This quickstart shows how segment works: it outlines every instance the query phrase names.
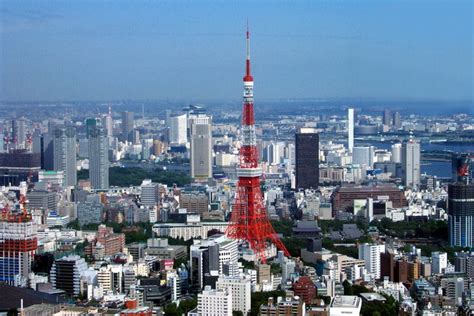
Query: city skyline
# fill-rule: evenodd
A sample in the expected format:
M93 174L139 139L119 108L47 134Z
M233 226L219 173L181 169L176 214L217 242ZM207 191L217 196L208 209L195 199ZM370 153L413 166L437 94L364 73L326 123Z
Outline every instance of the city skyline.
M238 76L245 65L241 64L243 46L238 39L243 32L248 18L254 39L253 59L258 62L254 70L259 79L259 99L282 98L373 98L400 99L472 100L472 2L458 0L453 4L438 2L427 4L421 1L407 3L394 1L379 3L363 2L356 5L348 1L332 3L298 1L295 5L284 1L271 5L267 2L207 2L202 5L191 2L160 2L134 6L129 1L113 5L103 3L92 6L87 3L7 2L1 4L1 56L0 99L4 101L27 100L54 101L59 100L163 99L237 99L239 88ZM212 13L214 19L202 19Z

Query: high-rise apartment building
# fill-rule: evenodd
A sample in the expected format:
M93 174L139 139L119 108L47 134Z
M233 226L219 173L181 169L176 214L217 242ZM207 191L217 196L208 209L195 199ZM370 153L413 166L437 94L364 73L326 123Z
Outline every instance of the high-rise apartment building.
M411 139L403 144L402 149L402 159L403 181L404 185L408 187L416 187L420 185L420 145L421 144Z
M88 140L89 162L89 176L91 183L91 187L94 189L99 189L103 190L109 188L109 161L108 157L109 151L109 144L106 132L103 128L98 126L93 126L90 131Z
M442 274L444 273L444 269L447 268L448 264L448 260L447 253L445 252L433 252L431 253L432 261L431 270L432 268L432 274Z
M314 129L308 128L302 128L295 136L295 144L296 162L295 167L296 185L296 189L309 189L311 188L316 189L319 184L319 134L314 131Z
M125 111L123 112L122 113L122 140L125 141L133 142L134 134L133 136L134 126L134 112Z
M365 267L367 271L374 274L376 279L380 279L381 275L381 253L385 253L385 244L371 244L366 243L362 244L359 244L358 251L359 253L358 258L365 261Z
M211 128L212 121L211 117L204 115L194 115L190 118L191 142L191 178L206 180L212 177L212 126Z
M74 127L67 127L63 128L59 128L55 129L54 134L53 144L54 156L54 170L59 171L64 171L64 182L66 186L75 186L77 183L76 151L76 132Z
M349 108L348 111L348 123L347 127L348 135L348 149L351 153L354 146L354 110L353 108Z

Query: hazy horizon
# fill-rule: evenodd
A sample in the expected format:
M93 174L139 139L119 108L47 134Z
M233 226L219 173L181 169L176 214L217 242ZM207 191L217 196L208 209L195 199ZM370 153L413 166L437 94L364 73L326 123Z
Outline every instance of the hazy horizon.
M37 101L52 102L130 100L145 101L182 100L235 102L241 98L245 48L245 24L249 19L252 39L251 47L252 69L255 79L255 98L261 101L293 99L354 99L367 100L472 102L474 90L473 77L473 5L471 1L339 1L335 2L307 1L208 1L106 2L1 1L0 9L0 101Z

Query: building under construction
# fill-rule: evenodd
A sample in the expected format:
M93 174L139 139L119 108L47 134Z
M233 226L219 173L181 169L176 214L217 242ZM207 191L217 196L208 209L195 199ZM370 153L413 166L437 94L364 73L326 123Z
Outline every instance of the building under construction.
M28 286L28 275L31 270L31 265L33 257L37 248L37 226L32 220L31 215L26 212L25 206L26 202L24 196L20 197L20 210L10 210L9 206L5 204L1 213L0 220L0 283L5 283L11 285L24 287Z

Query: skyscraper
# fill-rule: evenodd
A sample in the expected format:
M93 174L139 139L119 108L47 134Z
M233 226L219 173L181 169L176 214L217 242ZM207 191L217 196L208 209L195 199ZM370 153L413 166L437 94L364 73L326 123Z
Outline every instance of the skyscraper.
M296 162L295 166L296 174L296 189L316 189L319 185L319 134L315 132L315 130L311 128L301 128L295 136L295 144Z
M392 156L391 157L391 161L395 163L401 163L402 161L402 144L400 143L396 143L391 146L391 152Z
M2 212L0 215L0 282L15 286L20 286L24 287L28 286L28 276L31 271L31 266L34 254L37 248L37 225L32 219L30 215L25 212L13 214L8 212Z
M56 260L51 267L50 276L51 283L53 284L54 288L64 290L66 294L72 296L76 296L80 294L80 283L82 274L86 271L88 266L84 259L76 255L69 255Z
M402 147L402 159L403 181L405 186L410 187L420 186L420 144L412 139L410 140L404 143Z
M454 184L450 184L448 187L448 214L449 236L449 241L451 246L468 247L474 247L474 184L470 184L459 182Z
M169 142L172 144L186 144L187 140L187 115L185 114L180 114L178 115L172 115L171 114L170 119Z
M398 129L399 128L401 127L401 120L400 113L397 111L393 113L393 126Z
M390 126L392 125L392 121L393 121L392 117L392 113L389 109L385 109L383 113L383 125Z
M114 136L113 135L113 125L112 110L110 106L109 105L108 112L104 118L105 124L105 128L107 132L107 136L110 137Z
M122 140L132 142L133 140L134 119L134 113L132 112L131 112L126 111L122 112Z
M16 119L12 120L12 139L14 147L14 148L19 149L25 148L26 136L25 120L22 118L18 119Z
M61 128L56 128L54 132L53 146L54 154L54 170L59 171L64 171L64 182L66 186L75 186L77 183L76 153L76 132L74 127L63 127Z
M191 177L197 179L208 179L212 177L212 126L211 128L212 120L210 116L200 114L202 115L194 115L190 117L191 139Z
M381 275L381 261L380 254L385 252L385 244L371 244L366 243L362 244L359 244L358 249L358 258L365 261L365 267L370 273L374 273L376 279L380 279Z
M109 161L108 157L109 145L105 130L101 127L95 126L91 128L88 140L89 156L89 175L91 183L91 187L94 189L109 189Z
M351 153L354 146L354 110L353 108L349 108L348 111L348 127L347 125L348 133L348 148Z

